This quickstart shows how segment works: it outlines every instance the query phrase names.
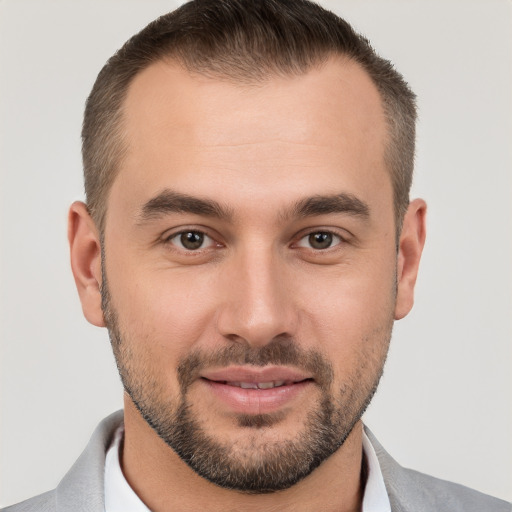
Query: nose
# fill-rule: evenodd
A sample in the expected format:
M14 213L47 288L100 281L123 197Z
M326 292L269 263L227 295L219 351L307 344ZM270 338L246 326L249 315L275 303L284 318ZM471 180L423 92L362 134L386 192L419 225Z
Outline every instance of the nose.
M286 266L286 262L270 250L259 249L245 252L233 258L225 268L222 277L225 299L218 313L217 322L219 332L223 337L233 341L245 343L253 347L261 347L278 337L295 337L298 321L298 312L294 304L293 296L292 277Z

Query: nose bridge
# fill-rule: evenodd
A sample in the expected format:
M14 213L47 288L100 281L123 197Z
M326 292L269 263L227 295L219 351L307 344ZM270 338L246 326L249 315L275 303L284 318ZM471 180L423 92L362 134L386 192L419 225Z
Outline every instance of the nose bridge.
M297 320L284 261L274 248L261 244L251 244L238 252L231 262L227 290L227 299L218 319L220 332L223 336L233 339L243 340L247 343L254 346L267 344L278 336L293 336Z

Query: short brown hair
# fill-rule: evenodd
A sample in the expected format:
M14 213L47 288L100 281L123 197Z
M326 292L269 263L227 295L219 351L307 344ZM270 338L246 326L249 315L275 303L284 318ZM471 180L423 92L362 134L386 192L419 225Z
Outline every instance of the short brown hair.
M172 59L188 70L215 78L222 78L241 83L259 82L276 75L301 75L333 56L342 55L360 64L372 79L381 96L389 130L389 136L385 156L392 182L397 230L401 230L401 222L408 205L414 160L416 110L414 93L389 61L377 55L366 38L355 32L349 24L338 16L307 0L194 0L155 20L126 42L123 47L109 59L99 74L86 104L82 133L82 147L86 201L90 212L99 230L103 232L105 219L107 195L121 165L125 148L122 133L123 103L133 77L157 60Z

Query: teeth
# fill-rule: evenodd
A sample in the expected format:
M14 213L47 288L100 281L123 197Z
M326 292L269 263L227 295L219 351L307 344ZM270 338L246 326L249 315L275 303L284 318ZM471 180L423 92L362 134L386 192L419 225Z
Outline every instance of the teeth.
M270 389L276 387L277 383L271 382L265 382L263 383L258 383L258 386L256 386L260 389Z
M285 380L281 380L277 381L263 382L258 383L254 382L226 382L226 384L231 386L238 387L245 389L271 389L275 387L279 387L285 384Z
M262 383L258 383L258 388L261 389L269 389L271 388L283 386L285 383L285 381L281 380L280 381L268 382Z
M249 383L241 382L240 385L241 388L246 389L258 389L258 384L256 383Z

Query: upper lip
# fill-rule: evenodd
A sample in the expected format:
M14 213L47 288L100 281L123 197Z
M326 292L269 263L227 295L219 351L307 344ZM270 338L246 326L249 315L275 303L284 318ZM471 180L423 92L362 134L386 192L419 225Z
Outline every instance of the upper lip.
M221 382L236 382L257 383L277 381L298 382L312 378L311 375L297 369L289 367L277 366L256 367L252 366L236 366L219 369L207 370L201 373L201 377L212 381Z

